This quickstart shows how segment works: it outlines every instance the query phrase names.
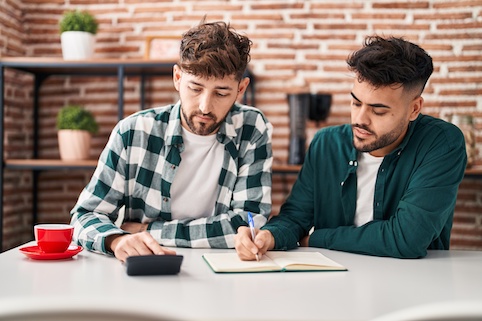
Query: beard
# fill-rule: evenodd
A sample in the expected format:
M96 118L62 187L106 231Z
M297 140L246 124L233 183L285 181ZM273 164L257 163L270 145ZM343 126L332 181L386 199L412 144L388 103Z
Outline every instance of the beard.
M210 113L204 114L200 111L187 115L181 105L181 111L185 121L190 130L195 134L203 136L206 136L211 134L218 130L225 118L218 122L216 116ZM213 124L209 125L203 122L196 122L193 117L198 116L208 117L213 120Z
M365 142L365 139L361 139L357 137L353 134L353 145L356 150L360 152L371 152L385 147L390 145L399 139L400 136L405 132L406 128L405 124L401 124L397 127L391 131L383 135L379 136L371 130L366 126L357 124L352 124L352 128L357 127L366 131L370 132L375 137L375 141L369 142Z

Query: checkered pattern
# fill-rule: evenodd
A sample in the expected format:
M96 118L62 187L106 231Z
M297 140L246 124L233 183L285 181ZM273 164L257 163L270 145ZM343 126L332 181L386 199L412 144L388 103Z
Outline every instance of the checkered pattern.
M252 212L259 228L264 224L271 211L271 177L272 155L271 143L272 127L260 111L252 107L236 104L232 108L217 134L217 140L225 146L224 158L221 173L211 173L219 176L219 188L213 216L199 219L171 220L171 202L170 187L180 163L184 146L181 134L180 111L180 103L142 111L130 116L119 122L112 132L106 147L102 153L92 179L82 192L77 203L71 212L72 218L71 222L75 228L74 237L78 243L89 250L108 254L104 246L104 240L109 235L126 233L114 225L122 206L125 210L124 221L148 223L148 230L159 243L166 246L195 247L234 248L233 238L239 226L247 225L247 211Z

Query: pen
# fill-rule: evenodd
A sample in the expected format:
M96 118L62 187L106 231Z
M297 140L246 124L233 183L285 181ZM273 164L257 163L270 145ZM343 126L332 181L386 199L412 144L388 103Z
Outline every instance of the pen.
M252 239L253 243L255 239L255 231L254 222L252 217L251 212L248 211L247 216L248 214L248 221L251 233ZM257 253L256 256L256 260L259 261L259 257Z

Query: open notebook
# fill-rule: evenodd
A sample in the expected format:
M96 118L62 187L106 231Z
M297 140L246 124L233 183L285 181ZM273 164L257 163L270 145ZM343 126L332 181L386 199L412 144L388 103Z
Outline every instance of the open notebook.
M207 253L203 255L204 259L214 272L219 273L237 273L260 272L283 272L320 271L347 271L345 267L337 263L318 252L286 251L268 251L259 261L242 261L238 256L236 252L216 253Z

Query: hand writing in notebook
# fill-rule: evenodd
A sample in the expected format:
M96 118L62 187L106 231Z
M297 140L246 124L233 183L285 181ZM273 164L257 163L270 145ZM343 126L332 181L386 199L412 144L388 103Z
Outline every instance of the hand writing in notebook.
M260 259L268 250L274 249L274 239L270 231L264 230L258 230L255 237L253 242L251 232L248 227L243 226L238 228L237 233L235 236L235 247L237 252L240 259L245 260L256 260L256 253Z

